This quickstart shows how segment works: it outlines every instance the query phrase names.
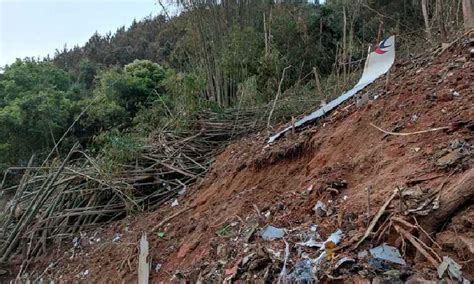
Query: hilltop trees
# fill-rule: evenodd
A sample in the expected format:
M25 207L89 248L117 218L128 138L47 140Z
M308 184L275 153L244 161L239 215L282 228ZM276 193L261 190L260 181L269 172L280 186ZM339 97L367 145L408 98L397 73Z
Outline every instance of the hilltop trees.
M288 68L281 83L281 100L311 94L315 100L338 94L351 82L352 74L361 70L368 46L390 34L397 34L398 56L409 55L414 41L426 50L425 36L430 35L430 43L443 40L463 24L461 0L453 0L454 5L448 5L446 1L422 1L329 0L323 5L301 1L178 1L182 14L171 19L162 15L133 22L129 28L121 27L114 33L103 35L95 33L84 46L58 50L52 60L38 61L26 59L8 66L0 77L0 162L3 166L22 163L33 153L40 153L50 148L81 112L87 110L71 132L70 140L79 140L85 145L98 142L104 133L112 133L116 136L131 130L144 135L160 126L182 127L182 121L206 108L252 107L268 103L274 98L280 83L282 71ZM441 19L450 23L446 26ZM426 21L428 30L423 28Z

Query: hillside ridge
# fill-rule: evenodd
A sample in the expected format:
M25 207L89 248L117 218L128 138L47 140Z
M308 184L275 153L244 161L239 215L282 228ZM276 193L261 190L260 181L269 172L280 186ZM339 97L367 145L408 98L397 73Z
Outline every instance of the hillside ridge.
M422 279L437 280L437 265L447 256L462 266L462 276L472 281L474 277L473 225L474 207L473 165L474 65L464 38L439 54L417 58L407 62L397 62L388 78L384 77L360 92L357 99L346 102L325 118L299 132L291 133L273 145L266 145L269 132L265 131L249 136L229 146L217 158L204 179L177 199L178 206L166 205L157 211L129 217L97 230L81 234L79 247L73 247L70 242L58 244L44 257L32 265L31 275L64 280L111 281L134 281L137 277L137 244L142 233L146 233L150 242L151 282L176 282L183 280L212 282L219 281L293 281L305 279L366 281L370 279L400 282ZM396 248L400 253L405 266L363 255L370 250L385 243ZM284 230L284 237L266 241L261 235L270 225ZM341 240L330 245L323 241L341 229ZM322 250L308 245L309 240L324 242ZM453 205L445 202L451 198L460 202ZM432 216L442 216L443 220L434 220ZM363 238L373 222L373 229ZM442 277L455 277L446 273Z

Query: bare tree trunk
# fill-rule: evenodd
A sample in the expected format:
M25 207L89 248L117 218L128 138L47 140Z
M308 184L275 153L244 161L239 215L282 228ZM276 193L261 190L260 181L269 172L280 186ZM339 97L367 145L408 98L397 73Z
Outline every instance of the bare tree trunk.
M320 19L319 35L319 45L321 48L322 44L322 38L323 26L323 22L322 15Z
M464 26L466 31L468 31L474 28L473 9L472 0L463 0L462 2L463 10Z
M379 24L379 26L377 36L376 42L377 44L381 41L383 26L384 22L381 20Z
M322 97L323 94L321 85L319 77L319 73L317 72L317 68L315 67L313 67L313 71L315 79L315 83L317 92L316 97ZM327 99L326 97L325 100Z
M436 0L436 15L440 33L442 42L446 42L447 40L447 34L445 25L445 21L446 19L444 15L443 0Z
M425 27L428 39L431 40L432 38L430 29L430 25L429 20L427 6L427 0L421 0L422 11L425 24Z
M263 14L264 35L265 51L265 56L267 57L269 52L268 41L268 36L267 25L266 21L265 12Z
M346 58L347 50L346 42L347 38L346 37L347 19L346 11L346 7L344 5L343 7L343 32L342 55L343 73L343 82L345 86L346 82Z
M267 121L267 128L269 128L271 124L271 118L273 113L276 106L277 101L281 94L281 89L283 81L284 81L285 75L286 70L292 67L291 65L286 67L285 67L282 72L282 76L279 84L278 87L277 93L274 100L273 105L270 111Z

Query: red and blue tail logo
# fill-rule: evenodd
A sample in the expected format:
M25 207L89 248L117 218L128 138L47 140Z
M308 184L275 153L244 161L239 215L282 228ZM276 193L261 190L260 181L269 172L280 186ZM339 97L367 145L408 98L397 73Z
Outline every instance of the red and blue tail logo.
M380 44L375 50L375 53L380 54L384 54L388 51L383 49L385 49L391 46L392 45L385 45L385 44L388 39L389 38L387 38L383 40Z

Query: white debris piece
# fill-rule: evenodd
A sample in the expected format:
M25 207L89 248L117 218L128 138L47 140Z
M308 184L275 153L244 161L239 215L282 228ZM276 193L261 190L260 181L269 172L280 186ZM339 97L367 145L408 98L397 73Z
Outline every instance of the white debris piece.
M268 144L272 143L288 131L294 128L298 128L319 118L331 111L366 87L378 78L389 71L395 60L395 36L390 36L382 41L374 52L371 52L367 57L362 76L357 84L351 89L317 110L301 119L279 132L270 137L267 142Z
M279 228L269 225L262 230L261 235L263 239L272 241L271 240L283 238L283 237L285 233L284 229Z
M327 209L326 205L322 202L321 201L317 201L316 205L313 207L313 211L321 217L327 216Z
M159 272L162 266L162 264L158 263L157 263L155 267L155 272Z
M463 277L462 278L461 266L454 261L453 259L448 256L444 256L443 258L443 262L439 265L438 270L438 275L440 279L442 278L446 271L447 270L449 274L450 275L455 278L462 281Z
M330 235L326 241L322 242L318 242L313 239L307 240L309 241L297 243L297 245L299 245L309 247L317 247L321 249L319 250L324 250L325 244L330 241L337 245L341 240L343 235L342 231L339 229L338 228L335 232Z
M370 249L370 251L371 255L375 258L384 260L402 265L406 264L405 260L402 258L400 253L398 249L392 246L385 244L381 244L383 245Z
M113 238L112 241L113 242L117 242L121 240L122 234L116 233Z

